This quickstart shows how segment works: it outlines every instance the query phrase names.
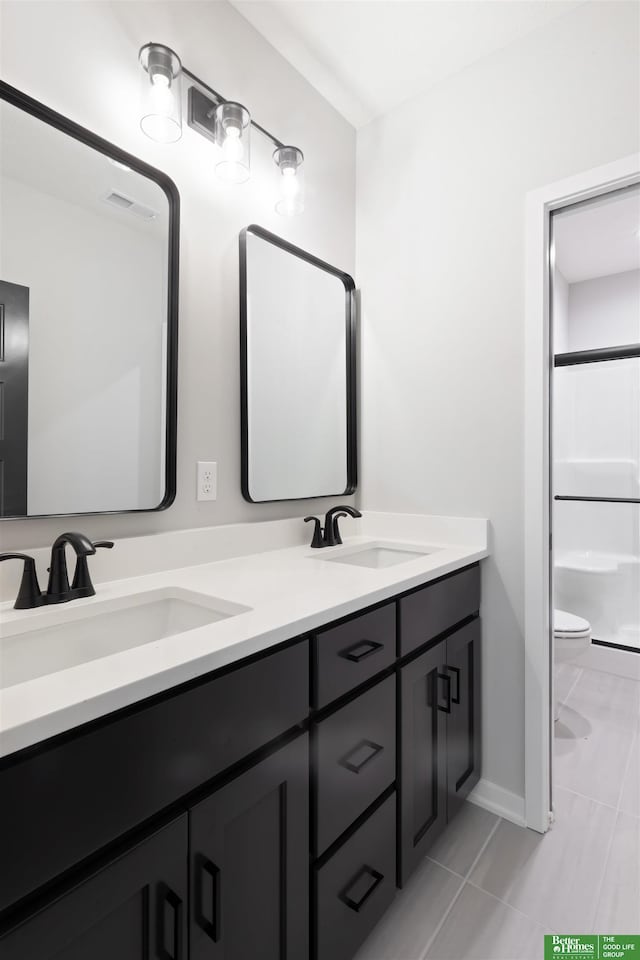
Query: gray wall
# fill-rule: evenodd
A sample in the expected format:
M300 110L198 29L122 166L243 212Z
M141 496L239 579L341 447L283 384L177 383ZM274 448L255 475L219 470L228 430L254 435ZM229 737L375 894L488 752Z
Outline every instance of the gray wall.
M354 269L355 196L355 131L227 2L28 2L7 1L0 4L0 60L3 79L164 171L176 181L182 199L178 456L178 493L175 505L163 514L9 522L0 527L2 548L25 548L50 542L62 529L78 527L92 536L130 536L170 529L303 515L327 507L327 501L256 505L244 502L240 490L240 466L237 236L243 227L254 221L352 274ZM182 140L172 145L153 144L139 129L139 46L151 40L166 43L179 52L185 65L225 95L245 103L259 122L285 141L301 146L306 156L307 210L298 218L283 218L274 213L272 146L255 133L252 144L252 180L240 187L228 187L215 179L210 144L185 127ZM217 502L199 503L195 500L196 460L217 460L219 493Z
M639 150L640 88L638 81L639 5L590 2L447 80L358 132L357 262L363 313L363 502L367 508L489 517L492 525L492 557L484 566L484 777L521 797L524 789L523 501L524 211L527 191Z

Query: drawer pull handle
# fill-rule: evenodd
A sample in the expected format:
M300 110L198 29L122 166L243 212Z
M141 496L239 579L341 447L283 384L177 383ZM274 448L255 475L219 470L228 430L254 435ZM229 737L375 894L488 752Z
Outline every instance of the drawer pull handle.
M455 694L451 698L451 703L460 705L460 676L461 672L459 668L448 666L447 665L446 669L449 673L454 674L456 679Z
M339 899L348 907L358 913L377 887L384 880L384 875L365 864L339 894Z
M383 643L367 640L361 640L353 644L339 652L339 656L352 662L357 663L376 653L379 650L385 648Z
M165 960L182 960L182 940L183 902L168 886L161 885L159 891L159 907L157 916L158 930L158 955ZM168 939L171 943L171 949L166 948ZM167 907L171 909L171 915L167 911Z
M219 868L209 860L201 856L198 872L198 888L196 892L197 914L197 922L215 944L220 940L220 897L221 889ZM210 885L210 892L206 889Z
M438 701L437 704L438 710L451 715L451 705L452 701L451 696L451 678L449 674L444 674L437 672L437 679L442 681L445 685L446 706L441 705Z
M362 740L338 761L341 766L352 772L357 774L372 760L385 749L383 746L372 741L368 740Z

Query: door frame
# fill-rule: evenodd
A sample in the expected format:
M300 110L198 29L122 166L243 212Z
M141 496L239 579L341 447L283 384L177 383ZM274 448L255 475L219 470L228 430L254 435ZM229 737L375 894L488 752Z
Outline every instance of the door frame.
M640 182L640 152L547 185L527 194L525 217L525 514L524 522L525 628L525 824L543 834L550 825L552 802L551 754L553 714L552 710L551 633L552 605L550 451L551 376L552 364L549 295L550 283L550 214L554 210Z

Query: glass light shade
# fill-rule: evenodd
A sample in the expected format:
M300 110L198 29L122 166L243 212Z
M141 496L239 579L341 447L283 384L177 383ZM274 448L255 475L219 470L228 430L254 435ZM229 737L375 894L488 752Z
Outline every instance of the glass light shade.
M275 207L276 212L284 216L293 216L304 212L304 176L303 165L304 157L302 151L292 146L283 146L274 151L273 158L277 168L277 183L278 197Z
M179 140L182 134L181 62L176 53L165 45L150 43L141 48L139 58L142 70L141 81L141 128L146 135L157 142L170 143Z
M216 142L220 149L216 162L216 174L219 178L228 183L243 183L250 177L250 126L251 120L249 112L245 107L238 103L232 102L222 102L216 108L216 123L215 132Z

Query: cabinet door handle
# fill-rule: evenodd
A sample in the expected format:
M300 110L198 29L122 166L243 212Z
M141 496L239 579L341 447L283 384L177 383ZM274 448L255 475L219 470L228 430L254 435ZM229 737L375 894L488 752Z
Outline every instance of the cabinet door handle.
M358 663L362 660L374 654L384 647L383 643L364 639L343 649L338 655L343 658L355 663Z
M215 944L219 941L221 932L220 915L221 887L220 881L221 877L219 868L211 861L199 855L199 865L197 871L196 908L196 919L199 925ZM211 888L210 893L205 894L209 882Z
M357 873L349 882L345 888L338 895L340 900L348 907L358 913L377 887L384 879L384 875L364 864Z
M158 955L164 960L183 960L182 945L183 902L168 886L161 885L159 893L158 926ZM170 948L166 947L169 941Z
M340 765L352 772L357 774L375 757L384 750L383 746L372 741L368 740L362 740L338 761Z
M436 701L438 710L450 714L451 712L451 678L449 674L438 673L437 674L437 679L442 681L445 685L446 706L442 706L439 702L439 697Z
M460 675L461 673L460 668L448 666L446 666L446 670L450 673L455 675L456 683L455 690L455 694L451 698L451 702L454 704L460 704Z

